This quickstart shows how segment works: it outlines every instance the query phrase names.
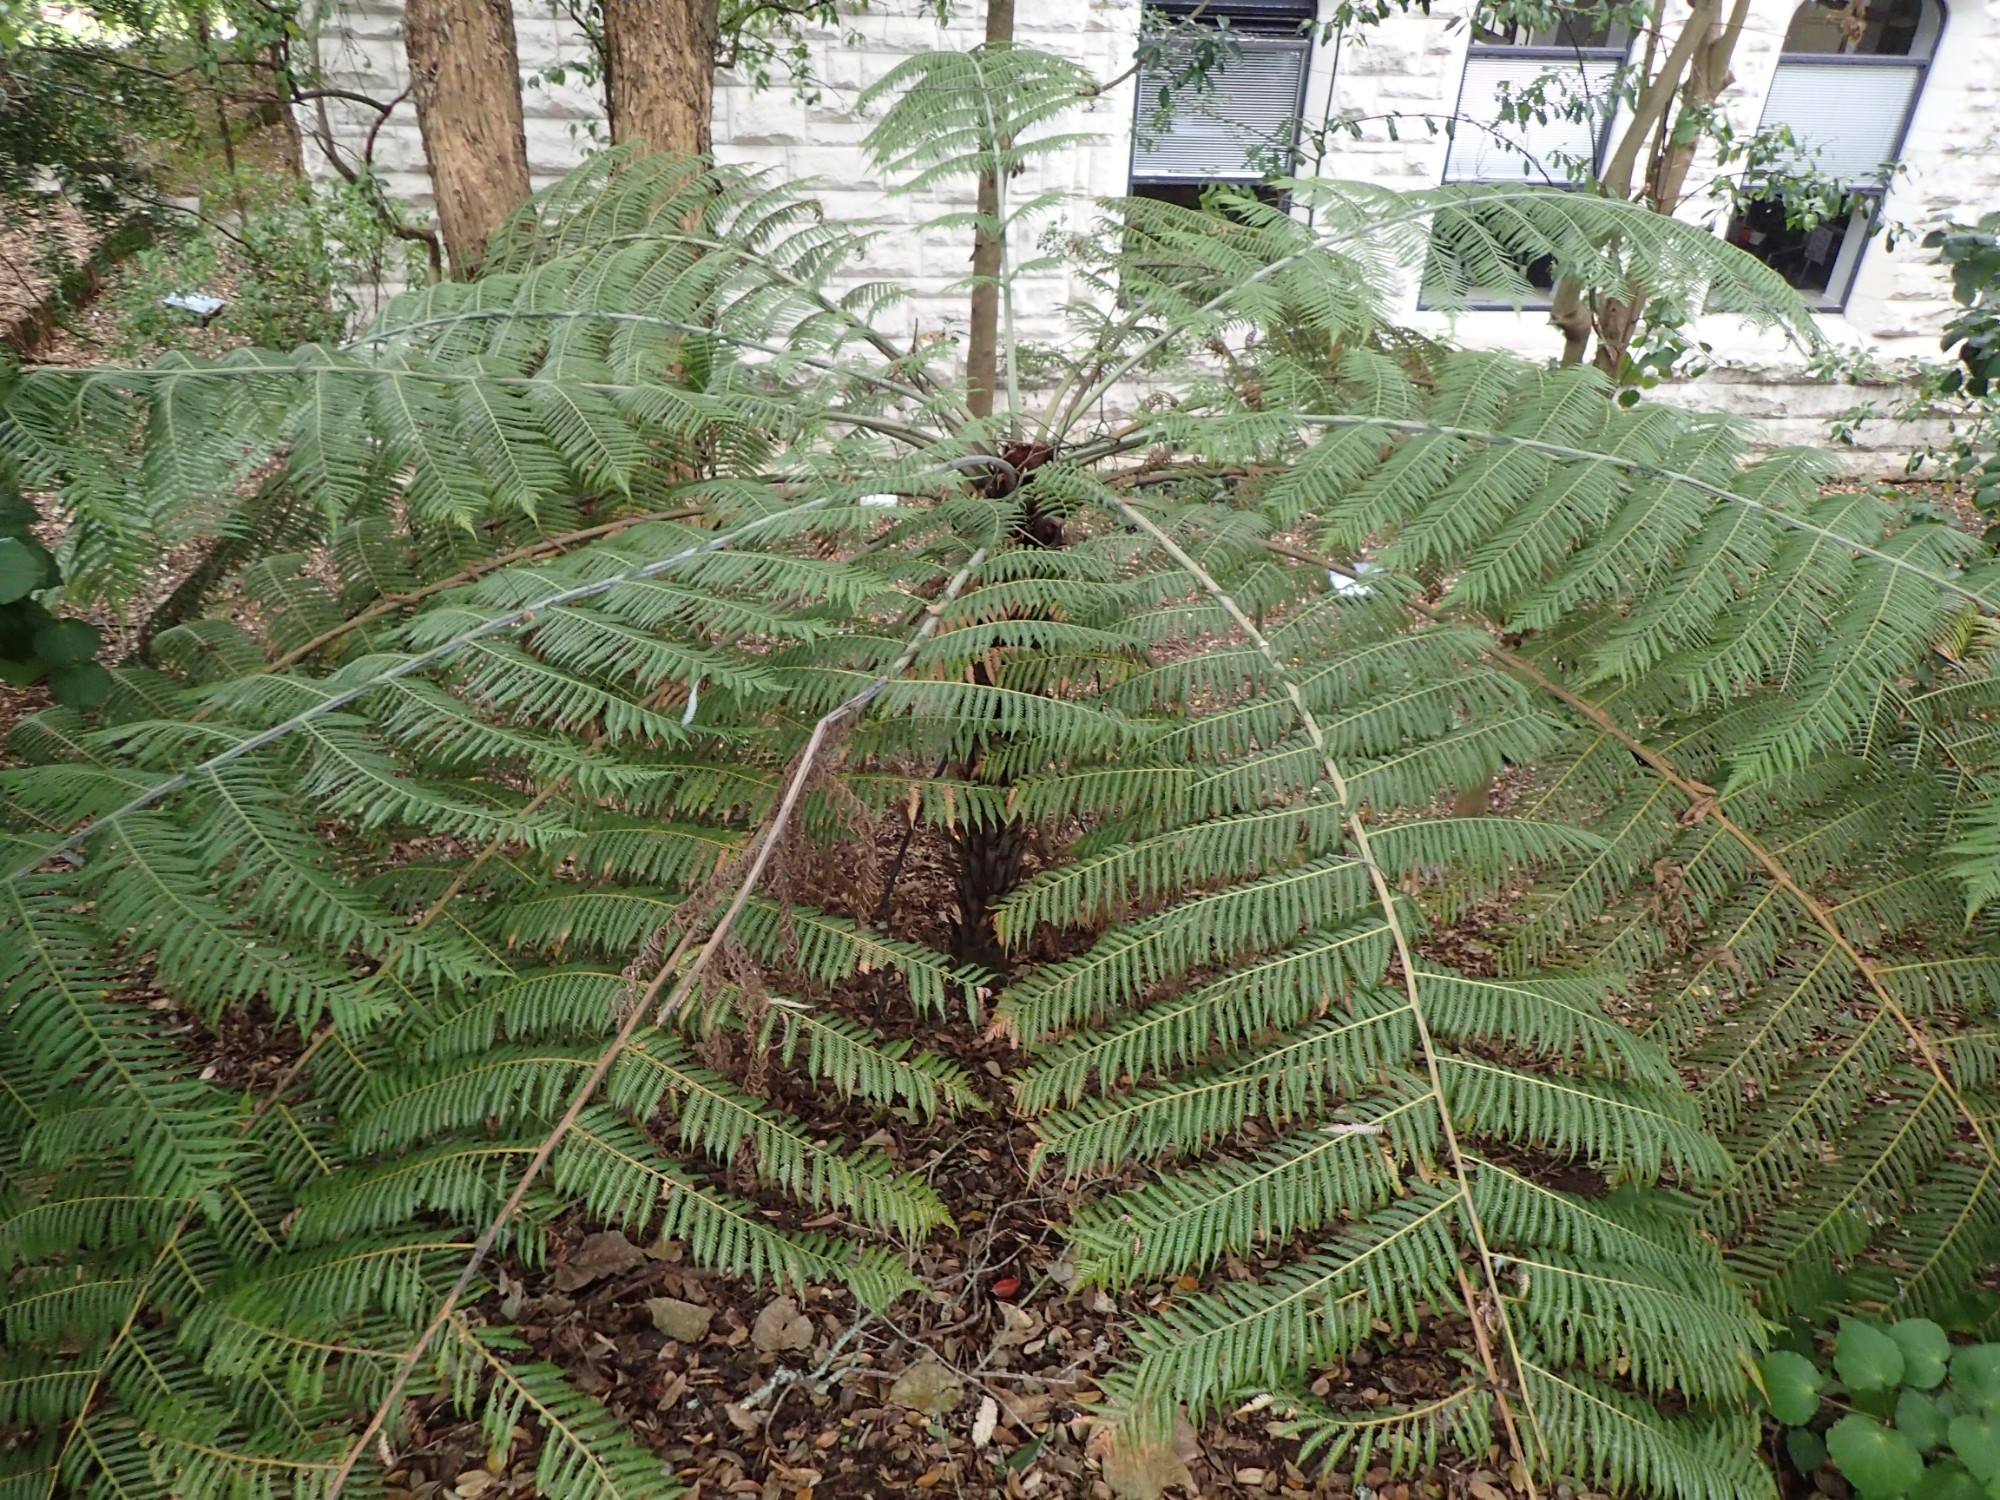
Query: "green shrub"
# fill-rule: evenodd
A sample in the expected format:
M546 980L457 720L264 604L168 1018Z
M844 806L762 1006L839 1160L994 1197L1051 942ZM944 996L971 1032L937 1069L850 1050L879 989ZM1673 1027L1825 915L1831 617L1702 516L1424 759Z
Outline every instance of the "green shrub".
M1860 1500L1893 1500L1906 1495L1932 1500L1976 1500L2000 1485L2000 1343L1953 1344L1938 1322L1917 1317L1886 1325L1858 1319L1844 1320L1832 1341L1830 1360L1812 1339L1801 1337L1763 1357L1759 1382L1767 1409L1784 1427L1784 1449L1792 1465L1805 1476L1829 1465L1852 1485Z
M1312 226L1248 200L1217 216L1131 200L1067 245L1075 277L1104 291L1051 384L976 418L939 345L891 338L874 314L894 288L830 289L867 240L761 177L618 151L536 199L495 239L481 280L408 293L353 344L32 375L0 418L0 458L71 508L73 545L102 588L192 506L239 527L245 475L325 519L314 547L247 566L237 607L175 628L91 716L60 709L20 726L0 789L0 899L12 942L0 970L0 1262L14 1278L0 1393L24 1485L183 1496L336 1489L420 1399L502 1434L531 1412L551 1496L671 1493L661 1463L560 1372L523 1356L490 1289L495 1254L539 1264L564 1216L686 1242L691 1261L765 1284L831 1283L880 1308L915 1289L910 1251L946 1213L931 1183L824 1124L979 1110L961 1059L888 1042L862 1015L966 1016L1019 1049L1009 1103L1037 1132L1037 1172L1133 1174L1066 1226L1081 1279L1174 1287L1104 1386L1128 1440L1259 1400L1325 1460L1412 1469L1448 1450L1505 1454L1539 1479L1689 1500L1769 1497L1749 1376L1775 1324L1862 1302L1933 1317L2000 1245L2000 1158L1991 1139L2000 966L1981 874L1943 851L1993 835L1996 569L1971 538L1874 497L1823 492L1817 454L1749 458L1728 423L1614 400L1600 375L1437 349L1417 377L1378 349L1399 266L1455 253L1447 283L1491 287L1544 254L1589 286L1629 282L1806 326L1781 281L1695 227L1586 194L1459 186L1410 195L1318 182ZM1079 79L1060 59L992 50L921 57L892 76L877 150L903 181L1013 175L1060 149ZM991 963L875 926L877 849L914 827L953 851L960 911ZM201 1025L261 1007L300 1037L279 1086L208 1075L124 986L139 971ZM1317 1403L1311 1384L1386 1331L1468 1342L1437 1398L1358 1413ZM1101 410L1131 377L1151 390L1129 420ZM1494 914L1484 949L1453 940L1468 910ZM1458 816L1507 773L1507 807Z

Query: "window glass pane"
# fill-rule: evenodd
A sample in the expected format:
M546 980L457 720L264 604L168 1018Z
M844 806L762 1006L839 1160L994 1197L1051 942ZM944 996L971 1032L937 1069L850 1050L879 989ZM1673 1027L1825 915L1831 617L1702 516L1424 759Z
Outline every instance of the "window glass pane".
M1613 21L1608 13L1592 6L1577 10L1554 10L1540 16L1501 17L1486 13L1472 24L1472 42L1476 47L1559 47L1566 51L1614 48L1625 50L1625 27Z
M1797 166L1810 167L1848 183L1882 179L1884 164L1895 159L1903 125L1924 74L1924 63L1862 65L1830 59L1823 61L1787 60L1778 65L1763 117L1763 126L1788 125L1807 156Z
M1856 0L1852 3L1829 3L1825 0L1808 0L1794 14L1781 51L1788 54L1831 54L1898 57L1929 54L1930 45L1919 46L1920 33L1936 29L1927 22L1925 0Z
M1610 60L1563 63L1474 52L1468 56L1445 173L1446 181L1521 181L1567 184L1577 176L1566 160L1593 164L1605 121L1604 111L1594 108L1587 118L1571 119L1553 115L1545 122L1530 121L1525 125L1501 121L1500 97L1505 90L1517 95L1546 75L1559 74L1564 82L1547 86L1543 94L1553 105L1567 97L1609 105L1621 62Z
M1135 181L1201 181L1254 179L1289 165L1309 44L1304 37L1237 34L1237 55L1223 58L1208 74L1205 87L1190 81L1176 85L1173 80L1186 72L1193 48L1185 43L1171 49L1163 67L1143 69L1139 81L1132 176Z
M1779 273L1817 307L1838 307L1845 299L1867 235L1870 209L1865 203L1844 221L1828 222L1809 229L1788 225L1785 204L1776 199L1746 204L1729 226L1727 238Z

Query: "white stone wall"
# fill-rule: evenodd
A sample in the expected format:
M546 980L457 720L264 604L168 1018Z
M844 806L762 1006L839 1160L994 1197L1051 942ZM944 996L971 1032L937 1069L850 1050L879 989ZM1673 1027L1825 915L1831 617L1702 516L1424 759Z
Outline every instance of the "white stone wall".
M860 145L869 125L856 108L859 92L913 51L973 46L983 23L979 6L965 6L944 26L918 0L880 0L814 44L820 98L807 104L781 81L761 93L726 75L718 80L714 135L719 158L814 182L832 217L883 227L856 278L897 282L910 293L896 314L899 337L954 332L964 297L950 288L968 272L964 231L920 232L923 221L970 204L969 194L892 197L871 174ZM1412 189L1441 181L1447 141L1422 123L1454 111L1464 64L1469 0L1439 0L1431 15L1402 15L1316 47L1306 95L1307 124L1348 114L1365 117L1360 141L1341 137L1324 159L1300 170ZM2000 206L2000 0L1950 0L1946 27L1904 145L1904 169L1888 195L1887 218L1920 227ZM1827 420L1867 398L1892 405L1892 391L1805 382L1798 355L1736 320L1707 317L1696 328L1719 367L1709 378L1663 395L1737 411L1754 422L1763 441L1825 443ZM1845 312L1820 317L1830 339L1877 350L1881 358L1933 357L1950 304L1946 279L1914 238L1889 247L1878 237L1865 250ZM538 187L576 163L601 131L601 99L573 84L549 85L540 74L583 57L583 44L545 0L515 0L523 77L537 80L524 97L530 163ZM1016 32L1023 43L1059 53L1110 79L1131 64L1141 0L1021 0ZM322 0L333 8L319 44L326 83L387 100L406 87L397 0ZM1014 191L1067 190L1090 198L1126 189L1134 88L1129 81L1079 110L1059 128L1092 132L1096 139L1033 171ZM1743 133L1757 126L1795 0L1754 0L1723 106ZM1413 267L1404 317L1477 346L1554 352L1557 338L1541 312L1419 313ZM413 109L405 99L377 133L373 158L392 192L423 213L431 196ZM1061 338L1064 307L1083 291L1065 271L1030 277L1016 300L1023 337ZM326 101L325 132L315 108L300 123L353 159L376 113L342 101ZM1687 217L1714 220L1716 208L1699 190L1713 163L1697 166ZM1853 462L1885 473L1901 469L1900 453L1863 449ZM1864 444L1895 441L1886 423L1863 429ZM1091 212L1086 201L1068 211L1080 221Z

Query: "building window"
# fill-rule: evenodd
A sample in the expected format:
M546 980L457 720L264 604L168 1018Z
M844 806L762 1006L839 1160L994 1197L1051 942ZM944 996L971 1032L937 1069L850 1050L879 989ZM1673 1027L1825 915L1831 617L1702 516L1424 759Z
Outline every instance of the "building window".
M1453 115L1444 178L1447 183L1523 182L1572 187L1597 170L1616 99L1618 76L1628 54L1624 29L1609 25L1601 12L1561 12L1553 24L1531 29L1512 22L1496 28L1475 26ZM1532 105L1531 117L1523 121L1502 117Z
M1254 184L1292 170L1311 46L1312 0L1232 0L1199 8L1196 0L1146 0L1148 20L1172 26L1157 57L1140 70L1130 181L1132 194L1197 207L1204 188L1216 184ZM1213 30L1213 36L1189 34L1187 23Z
M1599 169L1628 47L1628 34L1599 10L1556 11L1554 21L1534 28L1518 22L1475 23L1451 123L1443 181L1567 189L1580 186ZM1420 306L1460 305L1475 308L1542 308L1552 304L1555 266L1549 255L1517 257L1505 286L1478 268L1487 234L1477 223L1439 218L1420 299Z
M1944 12L1938 0L1848 0L1838 5L1808 0L1792 16L1759 130L1787 127L1800 150L1793 168L1829 178L1847 193L1850 206L1838 221L1797 226L1780 190L1745 205L1730 223L1728 238L1777 270L1824 311L1843 306L1943 28Z

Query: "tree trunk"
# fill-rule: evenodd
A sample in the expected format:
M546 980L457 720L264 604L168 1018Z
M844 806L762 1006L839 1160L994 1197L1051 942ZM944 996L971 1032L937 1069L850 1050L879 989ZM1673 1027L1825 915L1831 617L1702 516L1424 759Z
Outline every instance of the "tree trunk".
M1644 81L1597 185L1604 197L1630 199L1642 151L1665 122L1700 49L1712 44L1712 34L1720 13L1721 0L1696 0L1661 68ZM1573 279L1565 278L1556 291L1550 319L1564 334L1563 367L1582 363L1593 330L1601 320ZM1629 340L1630 326L1623 331Z
M434 189L439 225L454 276L464 280L473 276L499 223L530 193L517 51L511 0L406 0L404 31L414 99Z
M607 111L613 144L642 142L651 150L705 155L711 148L714 73L719 34L719 0L602 0Z
M997 223L1001 206L1001 186L997 172L984 172L978 177L976 207L978 222L974 232L967 354L967 407L974 416L984 419L992 415L998 376L999 277L1003 268L1004 229ZM987 0L985 44L995 47L1012 45L1016 0Z
M1679 98L1679 115L1683 118L1712 108L1732 79L1729 65L1747 18L1749 0L1736 0L1729 20L1713 19L1691 52ZM1698 134L1673 130L1674 115L1661 112L1641 199L1653 212L1670 215L1678 209L1699 144ZM1647 303L1647 289L1636 285L1627 301L1605 303L1597 311L1597 367L1616 381L1623 371L1626 355Z

